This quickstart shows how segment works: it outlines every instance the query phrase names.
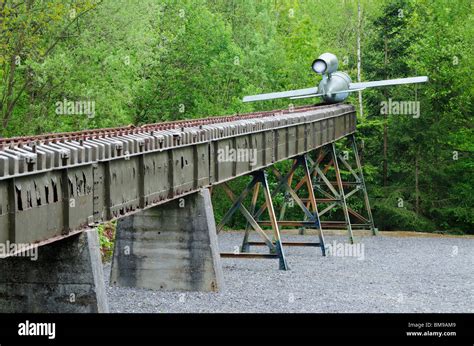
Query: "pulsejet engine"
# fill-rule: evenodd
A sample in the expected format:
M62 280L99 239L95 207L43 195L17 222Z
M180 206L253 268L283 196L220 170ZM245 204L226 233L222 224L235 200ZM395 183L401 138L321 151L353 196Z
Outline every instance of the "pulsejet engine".
M320 97L327 103L336 103L344 101L348 97L350 92L361 91L367 88L394 85L421 83L428 81L428 77L424 76L367 82L353 83L348 74L344 72L338 71L338 59L334 54L328 53L324 53L312 63L312 70L316 73L322 75L322 79L318 87L279 92L270 93L248 96L243 97L243 102L248 102L268 100L283 98L296 99Z

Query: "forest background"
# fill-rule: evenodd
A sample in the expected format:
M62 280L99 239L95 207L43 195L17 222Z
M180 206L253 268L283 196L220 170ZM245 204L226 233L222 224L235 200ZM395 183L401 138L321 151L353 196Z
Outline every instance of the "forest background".
M364 171L376 225L379 229L461 233L474 233L473 140L473 2L469 0L345 0L300 0L199 0L187 1L157 0L80 0L74 1L0 0L0 136L4 137L136 124L288 108L288 99L246 104L240 101L244 95L311 87L321 79L310 70L311 62L324 51L338 55L340 69L348 72L355 81L359 72L362 81L429 75L429 83L364 91L362 99L355 93L348 99L358 110L358 138L362 148ZM381 102L390 100L420 102L420 116L382 113ZM94 108L94 115L58 114L58 104L70 101L92 101ZM222 193L216 192L213 197L215 212L219 219L230 205ZM239 228L244 225L243 218L236 218L229 227ZM236 189L246 184L246 177L232 182ZM307 99L292 102L295 106L316 102Z

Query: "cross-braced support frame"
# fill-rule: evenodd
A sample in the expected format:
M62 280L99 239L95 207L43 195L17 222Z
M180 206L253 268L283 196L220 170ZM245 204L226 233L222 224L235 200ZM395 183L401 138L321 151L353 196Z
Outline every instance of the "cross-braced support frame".
M348 138L353 157L355 162L356 168L354 169L349 162L349 151L338 151L334 142L320 149L319 155L313 165L313 183L314 189L323 197L315 199L320 203L326 204L325 208L319 212L321 217L338 207L342 210L344 221L321 221L324 228L339 228L343 227L347 230L350 242L354 242L353 229L369 229L375 236L376 232L374 225L368 197L356 142L354 135L350 135ZM348 204L347 200L359 192L361 192L364 200L364 210L365 216L355 210ZM349 174L349 179L345 179L341 172L341 168L340 163L346 169ZM331 171L336 181L330 180L329 176ZM352 216L355 222L350 221Z
M319 242L283 242L283 246L305 246L320 247L324 257L325 255L325 246L324 237L318 212L317 205L311 181L311 177L306 154L295 158L292 166L289 172L283 175L273 166L272 170L278 181L276 188L272 192L272 199L280 192L285 193L286 199L291 198L292 201L298 205L304 214L304 220L298 220L294 221L284 220L284 212L280 212L280 218L277 225L281 226L304 227L316 229L318 233ZM260 242L252 242L248 241L249 230L247 227L242 246L242 251L248 251L250 246L254 246L265 245ZM292 183L295 172L300 166L303 170L303 177L300 183L293 189ZM258 211L254 213L254 217L260 225L265 226L269 225L269 221L259 221L259 217L267 207L265 203ZM304 186L306 186L308 195L308 205L305 205L302 198L296 193ZM288 203L284 203L282 208L286 208Z
M351 156L348 151L343 151L337 150L335 143L329 144L316 151L316 158L313 160L308 156L310 174L312 178L314 193L320 195L315 201L321 206L323 203L325 207L317 213L319 217L327 216L332 210L339 208L342 212L344 220L340 221L328 220L321 220L321 226L325 229L331 228L335 229L340 228L346 229L348 233L350 242L354 241L353 229L369 229L375 236L377 231L374 224L364 178L356 141L354 133L348 137L348 147L353 151ZM358 193L362 193L364 208L362 213L358 212L348 204L347 200ZM344 179L340 164L349 174L349 179ZM306 182L304 177L296 186L296 191ZM287 201L283 207L279 218L282 219L286 209ZM308 209L311 204L311 199L303 199ZM349 157L353 157L353 164L351 165ZM301 233L305 233L303 228Z
M347 151L338 151L334 142L327 145L317 150L315 160L311 159L309 153L295 157L290 170L284 175L274 167L270 167L278 182L274 190L270 192L267 179L266 172L262 170L252 173L253 178L238 198L232 191L226 182L222 184L224 191L233 204L217 227L217 232L220 232L236 211L240 210L247 222L242 245L239 253L222 253L220 257L267 258L278 258L280 262L280 269L287 270L288 268L283 250L283 246L309 246L320 247L325 257L325 245L323 228L346 229L348 233L350 243L354 242L353 229L370 229L372 234L376 234L363 174L355 136L353 134L348 137L349 145L352 151L353 160L349 160L349 155ZM316 229L320 242L285 242L281 240L280 227L286 226L299 227L303 230L307 228ZM304 220L285 220L285 215L290 202L295 203L303 212ZM348 205L347 200L358 192L362 193L364 209L361 213ZM272 199L276 197L278 193L285 193L285 200L280 210L280 216L277 220ZM343 217L343 221L321 220L321 216L329 216L334 209L341 209ZM250 246L267 246L270 253L250 253ZM293 188L295 173L298 168L302 168L303 176ZM256 231L264 241L253 241L249 240L251 230ZM261 187L265 197L265 201L257 210L257 203ZM242 203L252 191L251 203L248 209ZM259 218L268 209L269 221L264 221ZM272 228L272 234L268 235L263 229L264 225ZM301 198L301 193L303 186L307 191L307 196ZM324 203L324 208L320 211L317 207ZM346 170L341 173L341 167ZM343 179L348 175L350 179Z
M269 188L266 173L261 170L256 172L252 173L253 177L252 181L248 184L240 196L236 197L226 182L222 184L224 191L233 204L217 227L217 232L219 233L237 210L240 210L250 226L261 236L265 244L270 250L270 254L245 252L235 253L221 253L221 257L227 258L231 257L252 258L279 258L279 268L282 270L289 270L284 253L279 229L273 205L272 198ZM244 200L253 188L252 204L251 211L255 208L260 187L261 185L265 198L265 206L267 206L272 232L272 238L270 238L257 222L255 217L243 204ZM245 236L248 240L248 231Z
M317 200L318 202L330 204L318 214L321 217L338 205L342 210L344 218L343 224L347 231L349 236L349 240L352 244L354 240L351 221L349 214L349 209L346 200L350 195L346 195L341 176L336 149L335 143L332 143L322 148L319 156L314 165L314 172L316 180L313 185L314 189L320 192L325 197ZM327 174L330 168L333 168L336 181L329 181ZM341 222L335 221L326 221L325 224L326 227L333 225L337 227L341 227ZM323 169L321 169L320 165L325 156L329 156L329 161ZM325 184L326 189L323 188L321 183Z

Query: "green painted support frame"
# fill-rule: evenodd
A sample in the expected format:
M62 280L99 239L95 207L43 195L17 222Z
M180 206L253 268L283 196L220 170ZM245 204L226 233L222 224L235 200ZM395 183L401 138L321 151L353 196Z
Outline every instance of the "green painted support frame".
M319 150L316 159L314 160L307 156L309 163L309 171L313 178L313 191L321 194L323 198L316 198L317 203L327 203L328 205L318 213L319 218L335 207L339 207L343 210L344 217L344 221L321 221L322 228L334 228L343 227L348 231L349 239L352 243L354 240L353 230L359 228L365 229L367 226L373 235L377 235L377 228L375 228L366 187L355 136L355 134L348 136L349 145L354 156L355 166L354 169L345 157L342 152L338 152L334 143L329 144ZM363 193L364 208L366 216L362 215L356 211L347 204L347 200L359 191ZM339 162L349 171L354 179L354 181L343 181ZM332 168L337 181L330 181L327 176L328 171ZM294 187L297 192L305 183L305 177ZM287 205L286 201L281 209L280 220L284 219L284 215ZM350 215L351 215L362 223L355 224L351 222ZM309 198L303 200L306 204L307 209L312 204ZM352 190L346 192L343 188L354 187ZM304 234L304 225L301 229L300 234ZM327 162L323 164L324 158L328 158ZM305 215L305 221L309 220Z
M270 254L245 252L233 253L221 253L221 257L226 258L275 258L279 259L279 270L290 270L286 260L282 244L279 228L276 217L265 171L261 170L256 172L252 173L253 179L237 198L225 181L222 185L225 193L233 203L231 207L227 212L217 227L217 233L219 233L235 212L240 209L241 213L246 219L249 225L263 238L263 242L270 250ZM243 202L252 189L254 190L252 200L252 208L255 209L259 188L261 184L265 197L265 205L268 206L268 212L272 229L273 239L270 238L257 222L255 217L243 204ZM248 226L246 234L247 240L250 229Z
M348 233L350 242L354 243L354 236L353 232L354 228L365 229L367 226L374 236L377 231L374 224L362 169L355 136L351 135L348 139L353 152L356 168L354 169L350 164L343 153L338 151L334 143L328 145L320 149L320 154L317 160L312 163L313 183L314 190L323 195L323 198L317 198L317 202L329 204L320 213L320 217L328 212L335 207L341 208L344 216L344 221L323 221L322 223L327 228L344 226ZM347 200L358 192L362 192L366 217L356 211L347 204ZM343 181L339 163L341 163L350 173L354 181ZM330 168L333 168L336 180L335 182L329 180L327 174ZM330 156L327 164L322 168L322 162L326 156ZM351 215L361 223L356 224L352 223L350 217Z
M283 175L274 166L270 167L278 180L276 188L270 193L265 170L253 173L253 178L238 198L236 197L227 184L222 184L224 191L233 203L231 207L217 227L219 233L225 224L236 211L240 209L247 221L243 242L239 253L222 253L220 257L263 258L280 258L280 269L287 270L288 266L283 251L283 246L307 246L320 247L324 257L326 255L323 228L343 227L347 230L350 242L354 243L353 228L369 227L373 235L377 234L372 215L355 136L351 134L348 138L355 160L355 170L342 153L337 150L335 143L331 143L319 149L316 160L312 160L308 154L295 157L293 164L289 172ZM319 242L282 242L280 231L280 226L291 226L304 228L314 228L318 231ZM300 207L304 214L304 220L300 221L285 220L285 213L288 206L288 196ZM368 216L363 216L348 205L346 200L361 191L363 195L365 212ZM344 221L321 221L320 217L335 207L341 208L344 216ZM277 221L272 199L280 192L285 193L286 198ZM293 189L292 185L295 172L298 167L302 167L304 171L304 176ZM250 246L268 246L270 254L254 253L250 252ZM355 180L351 181L343 181L339 162L347 169ZM260 185L264 187L265 203L256 211L257 202L260 189ZM252 228L262 237L264 241L250 241L249 236ZM298 197L298 192L305 185L309 194L307 198ZM250 209L246 208L242 203L252 190ZM271 226L273 231L273 238L269 237L261 226ZM271 220L263 221L259 218L267 208ZM330 181L327 174L332 167L336 181ZM329 204L323 210L319 211L317 206L321 203ZM351 215L363 223L356 224L351 222ZM323 198L316 198L316 192L322 194ZM352 190L346 191L347 186L355 186ZM329 160L323 164L324 158Z
M313 228L318 231L319 242L283 242L283 246L309 246L320 247L324 257L326 255L325 250L324 234L322 229L314 193L312 186L310 172L306 154L296 157L289 172L283 175L274 167L272 167L273 172L279 181L277 186L272 192L271 198L275 197L278 193L282 192L291 197L302 210L306 219L305 221L288 221L283 219L284 213L280 213L280 218L277 222L279 226L297 226ZM305 205L301 198L298 196L297 191L305 184L301 184L297 189L292 188L293 175L298 167L303 168L304 176L302 181L306 183L309 199L309 205ZM264 245L264 243L258 242L251 242L248 240L249 234L249 227L247 225L241 249L242 252L248 252L250 246L255 246ZM257 211L252 214L260 226L270 226L270 221L259 221L259 217L263 213L267 206L265 204ZM255 209L255 194L254 194L251 207L253 212Z

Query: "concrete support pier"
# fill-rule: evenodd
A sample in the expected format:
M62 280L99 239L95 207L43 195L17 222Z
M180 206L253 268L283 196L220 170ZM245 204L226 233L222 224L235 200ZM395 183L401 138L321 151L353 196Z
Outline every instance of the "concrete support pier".
M223 282L215 223L209 191L205 189L162 205L148 209L118 221L116 235L115 247L110 280L111 285L146 288L157 290L208 291L218 291L222 289Z
M36 248L37 254L33 257L23 257L17 256L0 259L0 313L87 313L108 312L108 307L97 230L89 230L52 243Z

